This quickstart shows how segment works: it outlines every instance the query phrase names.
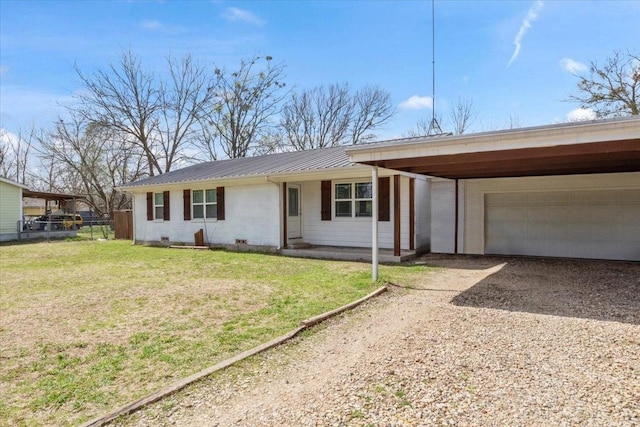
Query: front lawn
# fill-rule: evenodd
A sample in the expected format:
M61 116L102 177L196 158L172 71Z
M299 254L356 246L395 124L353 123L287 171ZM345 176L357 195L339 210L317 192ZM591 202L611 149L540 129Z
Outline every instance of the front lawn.
M295 328L301 320L337 307L363 296L380 285L371 282L369 264L298 259L271 255L210 251L176 250L132 245L127 241L75 241L0 246L0 383L0 425L76 425L116 407ZM413 282L426 267L380 266L381 276L394 281Z

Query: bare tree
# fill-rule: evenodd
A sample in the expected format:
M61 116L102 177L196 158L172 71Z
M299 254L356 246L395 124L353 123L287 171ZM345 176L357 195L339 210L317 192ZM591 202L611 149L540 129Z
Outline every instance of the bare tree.
M211 86L203 67L194 63L190 56L186 56L180 60L167 59L168 69L168 82L145 70L140 61L130 50L122 54L118 63L112 64L105 70L100 70L91 75L86 75L76 66L76 71L82 82L85 90L76 94L78 105L71 109L83 116L86 121L114 132L118 132L125 136L127 141L142 150L146 158L147 172L150 176L170 171L173 165L184 157L184 150L193 144L200 134L198 130L204 107L210 100L212 95Z
M348 84L332 84L327 87L321 86L292 95L283 108L281 117L280 126L287 147L296 150L301 150L359 143L376 137L371 132L387 122L394 114L389 93L377 87L367 86L351 94Z
M280 126L285 136L286 144L294 150L302 150L327 147L345 144L348 139L348 133L353 107L349 93L348 86L334 84L326 88L322 86L303 91L300 95L293 94L283 108Z
M33 144L37 139L38 135L43 131L32 128L28 131L24 132L21 128L15 136L4 129L0 129L0 176L2 176L22 184L28 185L32 179L30 164Z
M598 116L604 118L640 114L639 100L640 96L640 54L627 51L626 54L616 51L610 56L602 67L595 61L590 61L589 76L578 75L578 93L569 95L568 101L578 102L582 108L592 108Z
M162 106L159 124L159 145L162 151L162 157L165 161L165 171L169 171L175 162L181 160L188 160L188 156L184 152L186 147L197 147L203 134L201 125L206 112L206 108L214 99L213 81L206 73L204 68L194 63L190 56L186 56L179 61L169 58L168 62L170 77L169 82L162 86L161 95Z
M47 137L40 140L40 151L42 160L51 172L48 178L50 185L49 191L64 191L83 196L92 209L100 214L113 214L114 210L130 207L130 201L126 195L116 190L117 187L144 176L146 167L146 157L140 148L121 138L126 134L89 122L77 115L66 121L60 120L56 125L55 132Z
M478 114L472 99L468 98L458 98L457 103L449 110L449 120L454 132L447 133L445 129L445 134L452 135L450 134L460 135L465 133L477 118ZM416 124L415 128L410 130L407 136L412 137L429 135L431 128L431 120L422 119ZM437 123L444 123L441 116L436 114L435 118Z
M156 157L154 135L158 129L158 120L157 115L162 106L158 83L153 75L143 70L140 62L130 50L122 54L117 64L110 64L107 70L100 70L92 75L85 75L76 64L75 69L83 84L85 91L81 91L76 95L80 105L76 110L89 122L95 123L104 128L120 132L131 137L135 144L141 148L147 158L148 172L152 177L156 172L161 173L163 169Z
M456 135L464 134L477 117L477 113L475 110L473 100L469 98L458 98L456 105L453 106L450 112L450 120L453 126L453 133Z
M356 92L353 99L353 107L350 130L352 145L376 138L374 134L366 133L377 129L388 121L396 113L391 101L391 96L389 92L377 87L370 86L366 86Z
M405 137L416 137L425 136L429 135L429 132L431 128L431 119L426 119L422 118L416 123L415 127L411 129L406 133ZM439 123L443 123L442 116L439 114L435 114L435 120Z
M279 113L281 101L285 98L284 66L280 64L273 65L271 56L260 57L255 56L248 60L242 60L237 71L229 72L220 68L215 68L215 81L213 85L213 97L210 103L205 117L208 128L204 130L205 137L205 148L212 159L218 158L218 148L229 158L245 157L254 151L262 137L270 132L274 126L273 117ZM264 62L265 66L257 70L258 64Z
M510 115L503 128L506 129L517 129L522 127L523 126L518 116Z

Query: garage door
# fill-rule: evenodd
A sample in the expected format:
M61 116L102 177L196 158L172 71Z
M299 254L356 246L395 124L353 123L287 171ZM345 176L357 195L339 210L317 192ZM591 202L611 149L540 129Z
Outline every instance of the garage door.
M628 260L640 261L640 190L604 190L502 193L485 193L485 253L605 259Z

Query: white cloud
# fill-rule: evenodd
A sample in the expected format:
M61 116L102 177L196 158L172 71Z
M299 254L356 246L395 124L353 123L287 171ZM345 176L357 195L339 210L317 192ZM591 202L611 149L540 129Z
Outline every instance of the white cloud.
M10 145L15 148L16 147L17 147L20 139L17 135L3 128L0 128L0 144L3 145Z
M522 22L518 32L514 40L515 49L513 54L507 65L508 68L515 60L519 55L521 48L522 44L522 40L530 28L533 21L536 20L540 11L544 5L543 1L539 0L536 0L532 6L531 6Z
M427 96L423 96L413 95L407 100L403 101L399 104L400 108L412 110L424 109L429 108L429 109L433 108L433 101L431 97Z
M151 31L162 32L168 34L177 34L186 32L186 29L183 27L175 25L168 25L160 21L156 20L148 20L140 23L139 27L144 30Z
M163 24L159 21L155 20L151 20L149 21L145 21L140 24L141 29L152 30L158 30L163 29Z
M234 7L228 7L223 14L223 16L226 20L234 22L238 21L250 24L259 25L263 25L264 21L259 18L254 14L246 10Z
M589 68L584 64L569 58L564 58L560 60L560 64L564 70L569 72L573 74L576 74L583 71L585 71Z
M593 120L597 118L596 113L592 110L588 108L587 109L583 108L577 108L567 113L566 118L567 122L573 122L589 120Z

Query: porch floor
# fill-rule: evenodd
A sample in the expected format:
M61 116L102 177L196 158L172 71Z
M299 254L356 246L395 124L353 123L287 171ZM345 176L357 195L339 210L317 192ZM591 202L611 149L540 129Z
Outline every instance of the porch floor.
M307 248L290 249L288 248L280 250L280 253L287 256L296 257L337 260L354 261L362 261L371 262L372 257L371 248L341 247L329 246L312 246ZM379 249L378 258L381 263L396 263L406 261L416 257L416 250L402 250L400 256L394 256L392 249Z

